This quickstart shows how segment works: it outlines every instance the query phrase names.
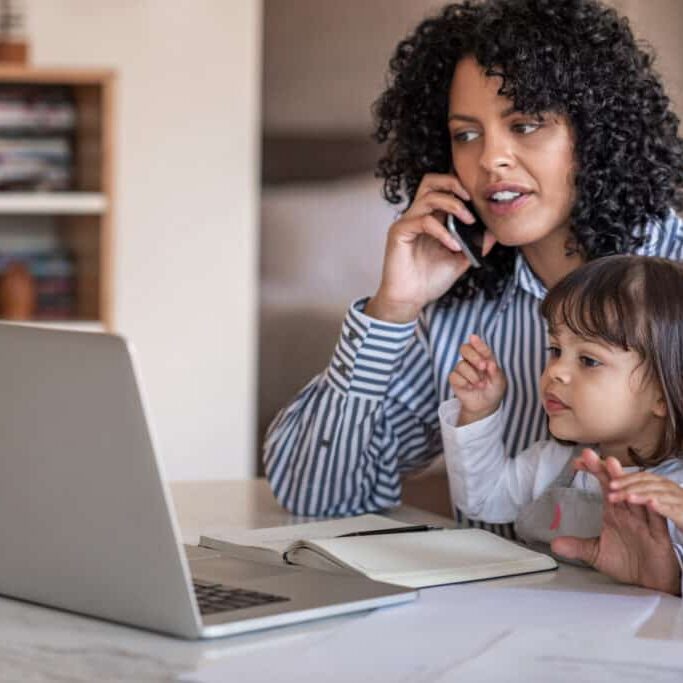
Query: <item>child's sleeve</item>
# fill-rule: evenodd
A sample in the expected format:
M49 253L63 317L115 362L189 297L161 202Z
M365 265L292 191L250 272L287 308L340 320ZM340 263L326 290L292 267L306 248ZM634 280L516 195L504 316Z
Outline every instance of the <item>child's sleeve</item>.
M489 523L506 523L515 521L520 509L539 495L557 476L571 454L571 450L551 441L539 441L512 459L505 452L503 437L503 416L500 408L490 416L462 427L456 427L460 404L457 398L442 402L439 408L439 416L452 505L471 518Z

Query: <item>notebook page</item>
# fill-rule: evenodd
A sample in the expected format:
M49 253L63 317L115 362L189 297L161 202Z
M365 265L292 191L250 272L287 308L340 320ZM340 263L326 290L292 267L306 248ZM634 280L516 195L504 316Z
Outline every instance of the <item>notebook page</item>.
M227 530L219 536L211 537L201 536L200 545L220 550L222 542L259 548L275 551L281 556L292 542L304 539L332 539L338 535L368 530L383 529L410 526L410 524L374 514L366 514L358 516L307 523L275 527L246 530Z
M557 568L557 563L550 557L519 545L488 532L476 529L464 529L381 535L340 539L324 539L307 544L376 580L412 587L421 587L477 580L552 569ZM296 564L296 555L292 559Z

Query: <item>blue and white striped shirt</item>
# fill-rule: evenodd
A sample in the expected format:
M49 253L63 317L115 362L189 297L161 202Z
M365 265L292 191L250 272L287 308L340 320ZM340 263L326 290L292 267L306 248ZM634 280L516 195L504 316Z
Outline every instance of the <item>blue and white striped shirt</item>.
M400 504L401 474L425 465L442 450L438 413L439 403L453 395L447 378L459 359L459 349L472 333L480 334L491 347L509 382L503 406L505 450L512 455L549 436L537 384L546 361L546 327L538 305L547 292L519 251L513 275L498 299L486 300L481 292L470 300L456 300L449 308L430 303L416 322L395 325L371 318L362 313L366 299L355 302L347 313L329 367L310 382L273 420L265 440L265 469L273 491L282 505L298 515L337 516L377 511ZM646 243L635 252L683 261L683 221L672 211L664 223L651 223Z

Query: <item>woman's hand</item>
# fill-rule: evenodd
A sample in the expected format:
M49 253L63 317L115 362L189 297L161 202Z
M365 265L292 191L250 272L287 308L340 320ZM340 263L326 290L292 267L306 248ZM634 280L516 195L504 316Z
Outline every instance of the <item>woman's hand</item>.
M594 451L586 448L575 462L576 469L591 472L599 481L604 495L603 527L599 537L588 539L573 537L562 537L554 539L551 546L554 553L572 559L579 559L620 582L637 585L677 595L681 595L681 570L668 531L666 519L648 508L623 502L614 503L609 500L610 482L623 476L623 469L618 461L611 457L603 462Z
M679 530L683 531L683 489L679 484L664 477L647 472L639 472L630 474L625 474L619 478L610 481L609 501L615 503L624 502L644 506L656 513L672 520Z
M493 352L479 336L472 334L469 342L460 348L462 359L449 376L449 381L456 397L460 400L461 406L458 421L458 426L463 426L482 419L492 414L498 408L506 390L507 384L505 376L495 359Z
M444 224L446 214L451 213L469 225L476 220L465 206L463 201L470 201L470 196L455 176L443 174L427 174L422 180L412 204L404 214L389 229L386 245L382 278L378 291L366 306L365 312L372 317L392 322L408 322L415 319L424 306L444 294L470 266L456 239L450 235ZM484 237L483 254L488 253L495 243L495 237L487 230Z

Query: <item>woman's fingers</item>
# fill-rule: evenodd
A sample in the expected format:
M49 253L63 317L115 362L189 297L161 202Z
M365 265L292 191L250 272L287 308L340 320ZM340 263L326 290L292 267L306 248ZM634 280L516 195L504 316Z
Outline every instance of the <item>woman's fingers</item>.
M609 456L604 462L607 472L612 479L613 480L620 478L624 475L623 467L619 461L613 456Z
M647 509L658 515L670 519L683 532L683 508L679 500L661 500L657 498L648 501L646 505Z
M611 483L610 488L614 490L619 490L644 481L659 479L663 479L660 477L647 472L634 472L636 473L624 474ZM669 481L668 479L663 481Z
M577 460L582 466L580 468L594 475L600 483L604 491L608 490L608 485L610 480L610 476L603 461L599 457L595 451L585 447Z
M437 174L429 173L424 176L419 186L415 196L415 200L419 199L429 192L435 192L451 193L463 198L466 201L471 201L471 197L460 181L456 176L449 174Z
M439 212L443 214L452 214L466 224L473 224L476 220L475 216L470 211L462 200L457 198L450 194L446 194L439 192L430 192L420 199L414 202L404 215L411 218L425 215L429 215Z
M657 510L648 506L643 509L645 509L647 521L651 534L655 540L658 540L663 542L670 539L667 521L665 517Z
M632 480L626 485L622 485L618 487L613 486L614 483L622 483L618 480L610 482L610 500L613 495L615 500L623 500L630 496L634 495L644 497L655 495L669 494L677 498L683 502L683 492L678 484L672 481L656 475L651 475L636 480Z
M458 253L462 251L461 245L433 215L428 214L416 218L404 219L396 223L393 229L399 241L411 242L421 235L425 234L430 236L439 242L450 251Z

